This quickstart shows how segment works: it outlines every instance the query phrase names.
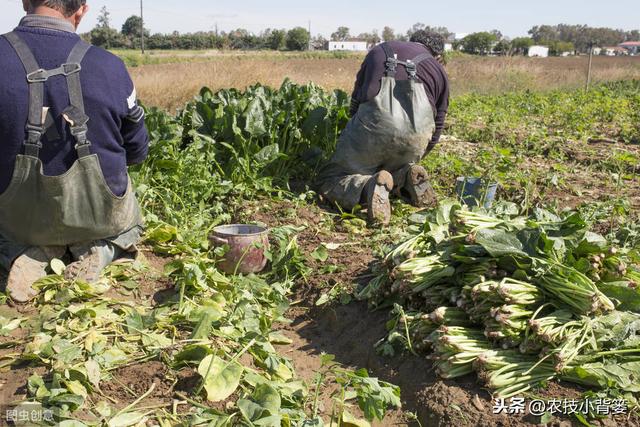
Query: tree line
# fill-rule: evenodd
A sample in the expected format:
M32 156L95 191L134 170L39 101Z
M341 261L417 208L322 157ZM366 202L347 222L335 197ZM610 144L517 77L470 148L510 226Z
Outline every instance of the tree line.
M543 45L549 47L550 55L560 55L564 53L587 53L591 47L612 47L627 41L640 41L640 30L627 31L602 27L591 27L584 25L576 25L560 24L555 26L547 25L535 26L528 31L529 37L520 37L512 39L506 38L497 30L489 32L480 32L471 34L453 43L454 47L467 53L483 55L493 54L502 55L525 54L532 45Z
M175 32L168 34L155 33L151 34L149 30L143 27L142 19L135 15L129 17L122 26L120 31L112 27L110 14L104 6L99 13L97 26L82 37L93 44L108 49L140 49L142 44L142 36L144 31L144 41L146 49L183 49L187 50L210 49L222 49L245 50L258 49L287 50L305 50L319 43L323 45L324 41L312 40L307 30L301 27L296 27L288 30L282 29L267 29L256 35L244 29L238 29L227 32L210 31L206 32L182 33Z
M431 27L421 23L417 23L404 32L397 32L387 25L381 32L377 30L352 35L349 27L341 26L329 36L332 41L344 41L354 38L366 41L373 45L382 41L401 40L408 40L415 31L424 30L440 33L456 49L470 54L485 55L509 55L526 54L529 47L535 44L549 46L551 55L559 55L565 52L576 53L586 53L591 46L615 46L623 42L640 40L640 30L625 31L618 29L589 27L585 25L572 25L564 24L535 26L528 31L529 37L519 37L511 39L502 35L499 30L472 33L460 39L455 39L455 34L442 26ZM141 47L142 32L144 31L145 47L149 49L186 49L273 50L292 50L323 49L328 41L321 34L312 38L307 29L298 27L287 30L269 28L257 34L242 28L226 32L210 31L206 32L182 33L174 32L170 34L150 33L148 29L143 29L141 18L135 15L127 18L120 31L111 27L110 13L104 6L99 13L97 26L84 36L95 45L110 49L137 49Z

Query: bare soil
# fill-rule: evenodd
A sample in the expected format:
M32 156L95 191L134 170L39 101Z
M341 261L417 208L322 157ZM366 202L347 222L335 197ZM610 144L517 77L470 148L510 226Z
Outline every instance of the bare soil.
M408 354L389 359L378 355L374 348L375 343L387 335L385 325L388 319L387 311L371 312L363 302L355 302L345 305L335 304L328 307L315 307L318 289L312 289L318 282L310 279L297 293L305 299L289 311L289 317L293 323L282 326L282 332L294 341L285 354L292 359L299 375L310 382L319 368L318 356L323 353L334 354L338 362L353 368L366 368L371 375L400 386L402 393L403 410L390 413L380 425L418 425L407 420L406 412L415 413L423 426L453 427L468 426L511 426L515 427L536 425L536 419L526 415L493 415L493 404L490 393L479 385L473 375L452 381L444 381L433 373L430 360ZM339 257L352 278L351 284L358 285L357 277L367 276L373 256L364 252L354 257ZM537 393L546 399L579 398L582 390L572 385L553 384L548 390L542 390ZM635 418L631 420L624 419L593 422L593 426L604 425L635 426L640 424ZM567 427L572 425L572 421L567 419L556 419L551 425ZM326 281L345 280L328 274L323 277ZM331 240L341 239L338 231L331 234ZM304 231L300 237L302 248L307 236Z
M263 222L269 226L292 225L303 228L298 237L299 245L313 271L305 280L300 280L292 298L293 305L288 314L291 323L276 326L293 342L278 349L293 361L297 374L310 384L320 368L320 354L325 353L336 355L336 361L348 367L368 369L371 375L401 386L403 409L392 412L377 426L418 425L407 417L408 412L416 414L422 425L442 427L489 426L519 427L536 425L536 420L526 415L493 415L491 394L477 383L474 375L453 381L443 381L433 373L430 361L423 357L408 355L386 358L378 356L373 345L386 335L385 322L389 319L386 311L371 312L363 302L340 303L340 296L349 297L350 291L367 282L376 263L375 249L392 238L374 230L352 227L329 207L283 201L257 201L244 204L234 217L239 221ZM113 379L104 383L101 391L118 409L127 405L156 385L143 405L170 405L176 393L192 391L198 384L199 378L190 368L172 374L157 360L120 368L113 372ZM547 202L555 201L561 206L574 206L584 201L608 200L615 190L604 177L609 173L594 167L595 159L605 157L612 147L603 143L588 147L568 146L570 173L563 174L567 187L539 193L539 198ZM143 254L150 269L139 279L139 288L132 298L142 303L157 303L172 293L172 284L162 277L163 266L172 259L153 254L150 248L143 248ZM26 381L34 373L44 373L43 369L24 366L0 369L0 404L22 400L26 395ZM543 398L578 398L582 392L580 388L567 384L551 383L546 389L536 391ZM640 426L638 417L627 419L611 419L591 422L595 426ZM640 205L636 170L634 181L622 190L636 208ZM325 386L321 399L321 412L326 418L332 411L331 386ZM325 262L316 261L309 255L322 244L332 244ZM523 169L551 170L542 158L527 159ZM318 298L336 288L345 289L326 305L317 306ZM2 314L33 313L33 307L4 307ZM466 156L473 156L474 147L470 145L449 144L447 149L464 151ZM21 346L0 350L0 367L3 358L21 352ZM580 424L570 419L555 419L550 425L565 427ZM0 337L0 344L25 337ZM7 275L0 270L0 288ZM637 146L625 147L637 154L640 150ZM573 185L580 193L567 191ZM351 408L352 413L359 414L357 408ZM326 269L327 264L336 268Z

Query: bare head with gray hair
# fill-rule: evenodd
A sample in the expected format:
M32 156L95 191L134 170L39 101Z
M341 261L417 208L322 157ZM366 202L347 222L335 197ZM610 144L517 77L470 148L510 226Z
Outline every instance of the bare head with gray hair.
M86 0L28 0L27 2L32 9L35 9L42 6L55 10L61 13L66 17L70 17L76 13L86 4Z
M81 21L88 11L90 7L86 4L86 0L22 0L24 9L28 14L32 14L63 19L69 22L77 29Z

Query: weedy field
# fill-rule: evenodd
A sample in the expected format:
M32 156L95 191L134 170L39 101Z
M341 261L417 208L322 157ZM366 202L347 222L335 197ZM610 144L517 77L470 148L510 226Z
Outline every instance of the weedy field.
M233 52L201 51L197 52L163 51L145 55L130 51L117 51L118 55L128 64L140 96L147 104L174 111L181 108L203 85L215 90L227 88L243 88L259 83L277 88L286 77L299 84L313 82L327 90L340 89L350 94L364 54L332 52L284 53L272 52ZM469 93L496 94L512 91L546 91L555 89L584 87L587 77L588 58L584 56L559 58L485 57L456 54L449 61L447 67L452 83L453 96ZM640 57L594 57L592 78L594 82L640 79Z
M276 88L259 85L241 89L203 90L176 114L151 106L146 115L152 142L147 162L130 170L146 215L147 235L139 259L111 266L98 284L64 282L59 263L52 264L52 275L37 284L43 292L33 307L0 306L0 402L30 401L50 409L57 425L308 426L336 425L511 426L563 423L599 426L640 424L637 412L640 301L640 190L640 83L636 80L598 85L589 90L520 91L497 95L470 94L454 97L446 138L424 162L443 201L435 211L419 211L396 202L391 227L378 230L366 228L361 210L342 212L325 205L312 190L313 175L335 147L336 139L348 120L348 94L286 81ZM269 269L262 275L226 276L216 268L216 260L224 257L224 248L212 248L207 237L215 225L240 221L270 226ZM492 395L550 399L594 397L629 400L630 413L600 419L592 412L571 417L492 414ZM500 182L499 202L492 211L466 209L451 200L456 176L480 176Z

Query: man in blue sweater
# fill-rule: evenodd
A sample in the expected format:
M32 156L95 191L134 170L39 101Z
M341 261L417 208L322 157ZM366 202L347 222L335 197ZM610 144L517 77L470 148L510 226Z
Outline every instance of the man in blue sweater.
M144 126L143 111L137 104L134 86L123 62L108 52L83 42L75 31L88 10L85 0L22 0L26 14L15 31L0 37L0 189L0 265L9 271L7 292L15 302L26 302L38 295L32 284L44 276L51 259L70 255L74 262L65 269L66 278L94 281L108 264L134 249L142 230L142 220L137 201L128 176L127 166L140 163L147 157L148 135Z

